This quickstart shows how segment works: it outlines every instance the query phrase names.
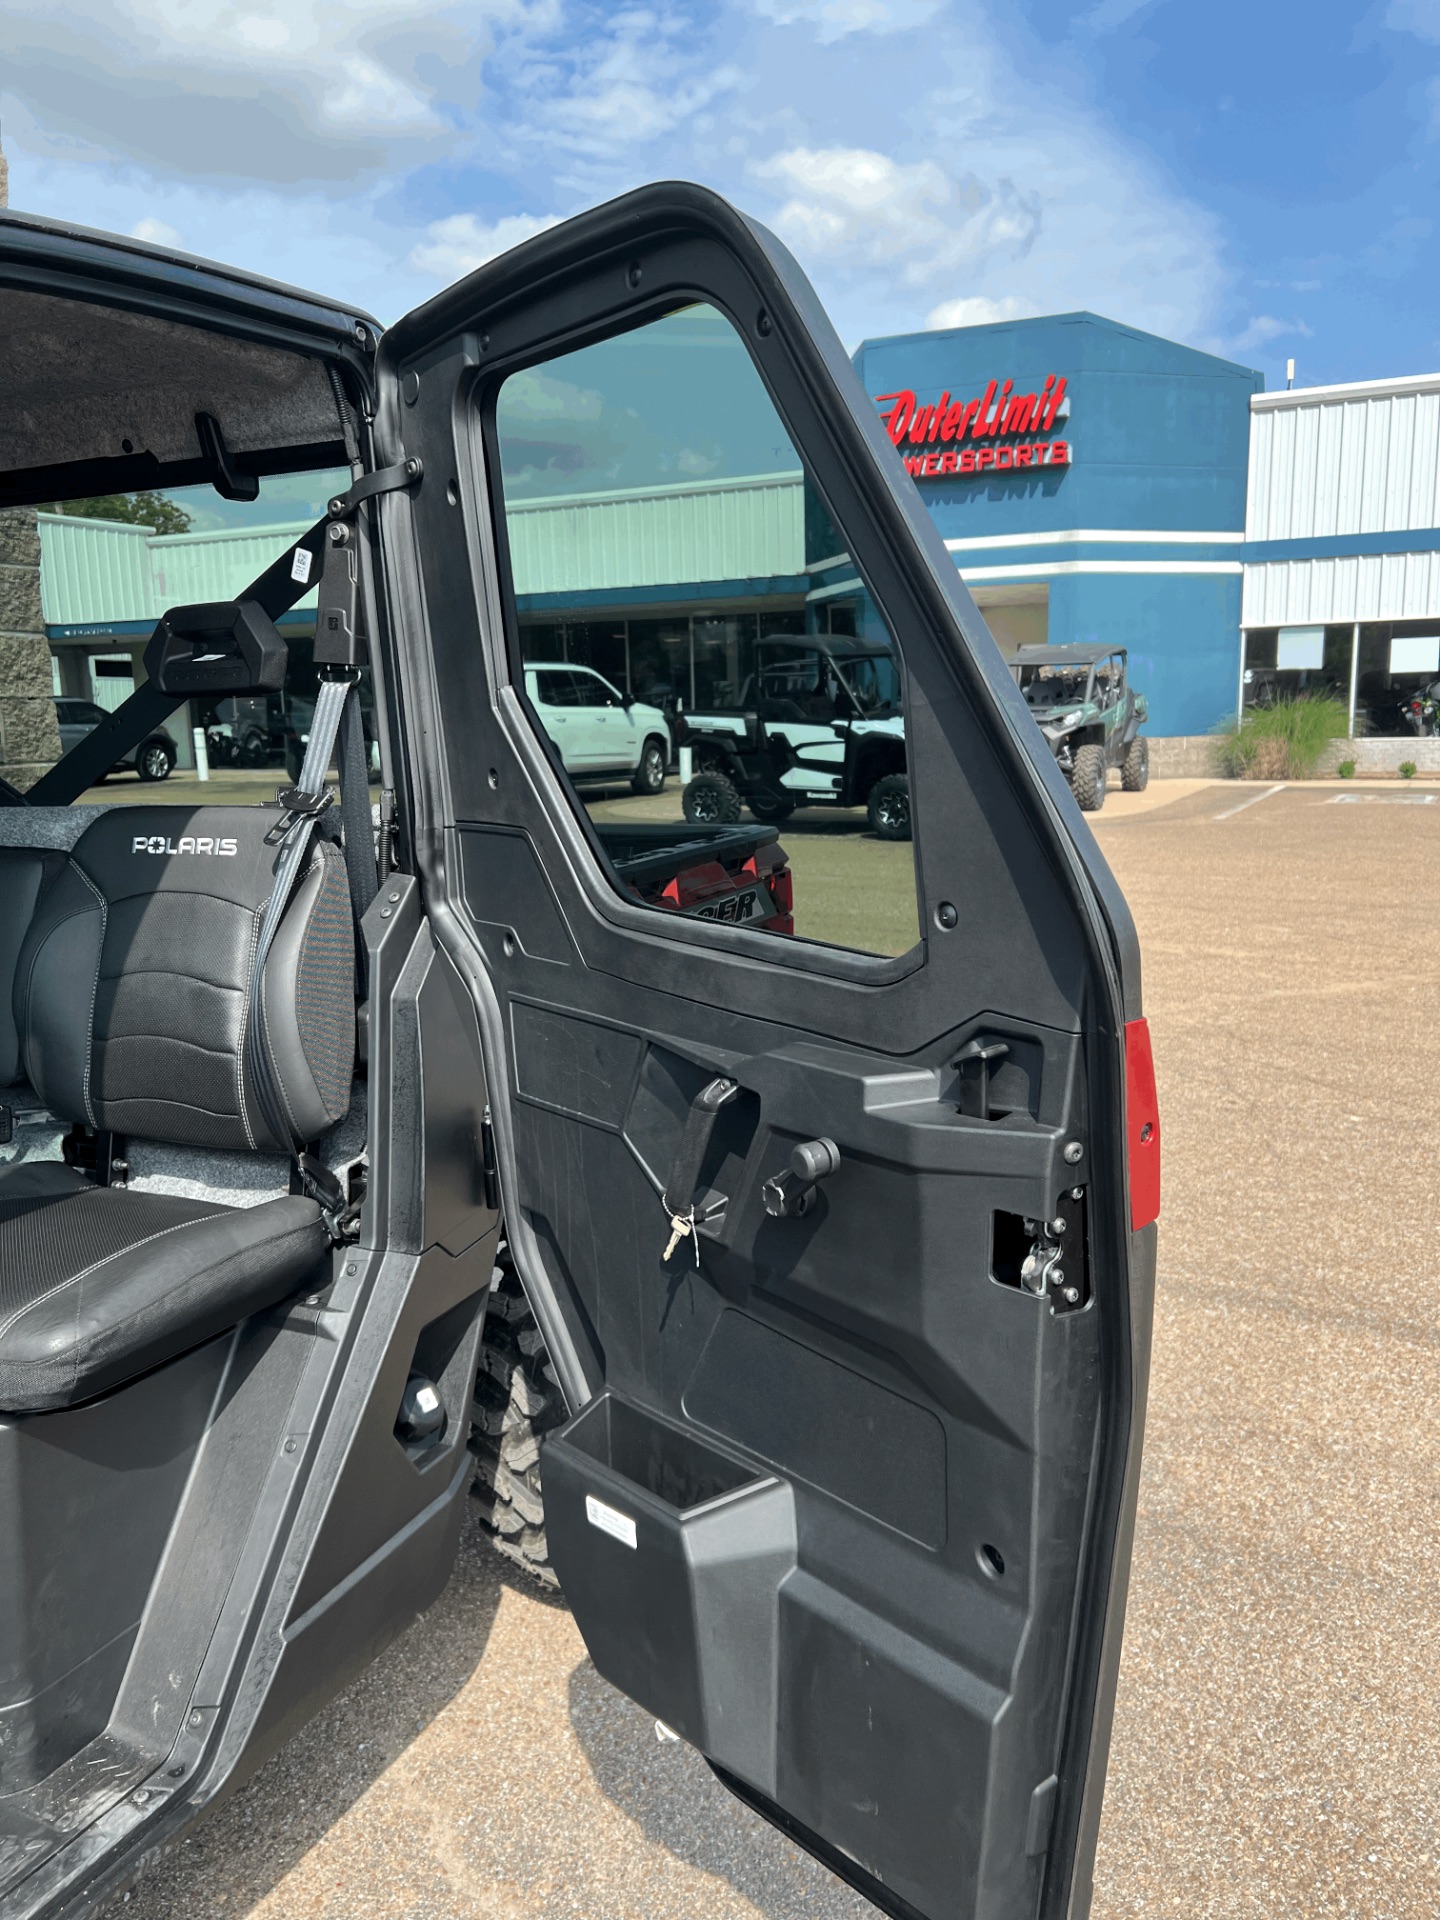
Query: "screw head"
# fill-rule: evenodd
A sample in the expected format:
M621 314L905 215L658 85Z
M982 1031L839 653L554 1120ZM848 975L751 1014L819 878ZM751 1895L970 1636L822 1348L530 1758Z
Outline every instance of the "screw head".
M936 924L943 930L953 930L958 924L959 915L958 910L952 902L943 901L936 907L935 914Z
M201 1712L197 1710L191 1712L188 1719L188 1723L191 1728L199 1728L203 1722L203 1716Z
M642 269L639 263L632 263L627 270L627 284L633 291L640 285L642 277Z
M422 470L422 462L417 456L411 456L404 462L404 470L408 478L417 478Z
M1065 1276L1063 1270L1057 1267L1053 1271L1051 1275L1051 1280L1054 1285L1059 1286L1064 1282Z
M1067 1303L1072 1305L1078 1303L1080 1296L1079 1289L1072 1285L1065 1288L1063 1296Z
M1071 1188L1070 1195L1071 1199L1077 1201L1082 1200L1084 1193L1084 1189L1080 1187Z
M296 1451L297 1445L294 1437L285 1439L284 1446L284 1451L288 1454L292 1454Z
M358 1270L358 1263L354 1262L347 1263L345 1270L347 1274L353 1276Z
M356 323L354 327L354 336L357 343L363 347L368 345L370 336L367 327L361 323Z
M392 916L393 910L389 905L382 907L380 911L380 917L387 918Z
M1053 1234L1059 1235L1064 1233L1067 1229L1068 1224L1063 1216L1058 1216L1050 1222L1050 1229Z
M1066 1163L1073 1165L1078 1163L1083 1157L1084 1149L1082 1144L1077 1141L1071 1141L1066 1144L1063 1150L1063 1158Z
M337 496L331 499L328 504L328 511L333 515L338 515L344 512L345 508L345 503L343 498Z
M399 890L392 890L387 896L392 904L398 903L401 897Z
M756 327L759 334L764 338L772 332L772 322L768 313L763 308L757 316Z

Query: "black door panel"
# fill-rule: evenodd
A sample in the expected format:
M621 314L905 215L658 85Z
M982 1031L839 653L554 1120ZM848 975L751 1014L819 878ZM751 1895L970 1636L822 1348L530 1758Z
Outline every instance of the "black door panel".
M1138 969L1128 916L1021 700L803 278L775 242L699 188L654 188L540 237L400 323L382 349L384 458L422 457L425 485L380 503L404 711L424 883L436 931L481 1016L509 1235L576 1415L547 1445L543 1463L551 1553L596 1666L697 1745L744 1795L896 1914L939 1920L1083 1912L1101 1786L1136 1472L1154 1236L1130 1232L1124 1142L1124 1022L1139 1015ZM579 422L522 453L559 482L603 455L552 364L670 316L662 373L678 410L687 340L714 342L727 318L807 490L800 623L817 619L841 561L891 640L900 673L921 939L906 952L853 951L658 910L627 889L523 694L523 621L535 619L539 493L514 506L515 440L496 431L500 396L533 393L535 418ZM694 1101L719 1076L736 1087L717 1107L695 1178L696 1231L676 1238L664 1201ZM776 1217L764 1192L802 1142L839 1151L805 1211ZM709 443L675 423L677 525ZM710 613L703 662L715 688L741 618ZM825 869L824 846L785 824L798 886ZM616 515L657 492L617 486ZM558 594L569 548L545 560Z

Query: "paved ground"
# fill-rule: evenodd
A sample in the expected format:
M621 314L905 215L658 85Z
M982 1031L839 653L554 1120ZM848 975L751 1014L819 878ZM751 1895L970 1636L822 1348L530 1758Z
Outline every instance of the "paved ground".
M1440 1909L1440 1349L1434 1224L1440 1199L1440 951L1435 938L1440 796L1397 786L1265 789L1177 781L1111 800L1094 824L1141 924L1165 1129L1166 1190L1150 1428L1114 1754L1099 1866L1096 1920L1321 1916L1425 1920ZM475 1543L437 1608L201 1832L157 1866L120 1911L142 1920L251 1915L270 1920L732 1920L857 1920L871 1911L722 1794L686 1748L656 1743L652 1723L595 1679L564 1609L511 1580Z

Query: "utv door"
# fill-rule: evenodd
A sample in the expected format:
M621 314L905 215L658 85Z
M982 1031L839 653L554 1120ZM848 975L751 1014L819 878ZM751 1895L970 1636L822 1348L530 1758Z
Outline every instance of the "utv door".
M422 459L423 484L382 496L382 540L420 866L434 927L475 1001L487 1049L496 1160L510 1243L574 1416L542 1453L547 1529L557 1572L598 1669L700 1749L730 1787L891 1914L939 1920L1086 1911L1120 1640L1148 1353L1159 1148L1134 936L1125 908L1002 662L802 273L773 238L703 189L671 184L643 190L530 241L402 321L382 343L382 460ZM902 658L915 840L886 868L858 822L840 891L828 842L785 827L801 937L791 939L640 904L604 860L605 801L581 803L524 694L523 658L554 658L554 621L587 619L596 649L672 648L676 689L741 683L745 648L779 612L800 633L844 596L856 631L888 635Z

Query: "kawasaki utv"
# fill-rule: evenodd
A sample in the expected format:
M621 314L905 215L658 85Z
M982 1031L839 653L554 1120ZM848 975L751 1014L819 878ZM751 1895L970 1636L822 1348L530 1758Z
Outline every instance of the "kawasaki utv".
M145 245L11 215L0 219L4 559L17 578L36 561L34 503L193 485L252 501L270 474L333 474L319 519L234 596L166 610L135 693L28 789L0 793L0 1123L0 1870L4 1920L83 1915L252 1771L441 1593L494 1409L475 1383L525 1313L556 1401L538 1458L547 1556L599 1671L697 1747L729 1789L900 1920L1084 1914L1102 1795L1140 1457L1158 1201L1158 1122L1131 918L807 281L773 237L697 186L648 187L530 240L380 333L340 305ZM751 491L814 488L902 655L920 937L895 958L794 937L768 842L731 853L696 829L663 843L722 872L712 896L641 869L663 844L599 833L525 693L521 627L587 584L636 603L659 564L625 519L694 528L696 487L672 483L685 425L619 443L662 338L669 399L726 389L734 461L769 462ZM211 806L177 774L178 803L101 806L81 799L100 774L189 703L290 691L300 657L277 623L314 592L317 701L299 777L251 805ZM743 595L720 519L696 535L717 584ZM368 681L382 774L372 808L356 688ZM576 508L577 474L596 476L592 517ZM698 911L743 890L757 911Z
M1010 659L1011 670L1082 811L1098 811L1104 804L1109 768L1119 768L1124 791L1144 791L1149 779L1149 740L1138 731L1148 717L1148 701L1129 684L1126 649L1071 644L1024 646Z

